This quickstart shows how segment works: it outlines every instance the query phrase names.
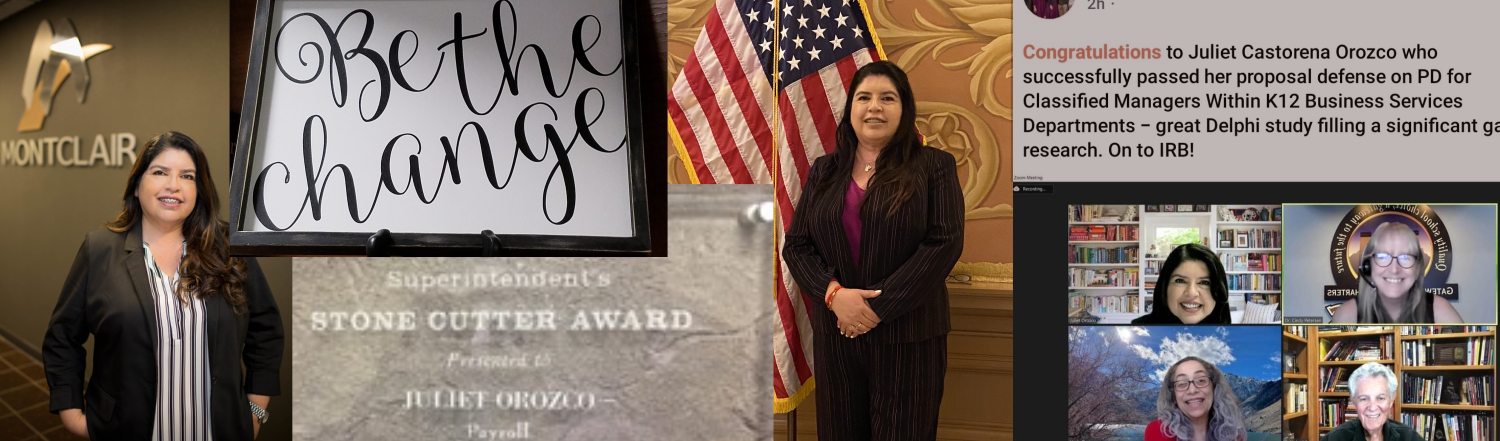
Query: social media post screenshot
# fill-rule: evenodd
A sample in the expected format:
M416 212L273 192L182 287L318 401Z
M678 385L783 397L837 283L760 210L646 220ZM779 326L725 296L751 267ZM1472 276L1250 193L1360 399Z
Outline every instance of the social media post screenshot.
M1500 61L1493 57L1493 18L1500 15L1500 3L1474 1L1353 3L1286 1L1229 2L1080 0L1032 0L1016 3L1014 42L1014 182L1229 181L1306 181L1329 182L1406 181L1478 182L1498 180L1493 167L1500 125Z

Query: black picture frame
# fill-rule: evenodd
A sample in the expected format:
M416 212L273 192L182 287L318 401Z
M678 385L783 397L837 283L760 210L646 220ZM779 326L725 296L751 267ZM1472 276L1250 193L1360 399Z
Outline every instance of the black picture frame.
M263 82L267 59L271 44L273 10L279 0L257 0L248 71L231 173L230 204L230 253L236 256L339 255L359 256L374 253L375 243L388 255L417 256L648 256L651 249L645 154L644 119L640 85L642 78L636 0L619 0L625 95L627 150L632 235L627 237L508 234L483 235L479 230L471 234L394 232L376 241L378 226L371 226L371 232L290 232L242 231L249 202L250 159L258 147L257 130L261 118Z
M1207 205L1194 205L1194 212L1209 212L1209 206Z
M1162 209L1160 209L1160 205L1145 205L1145 212L1158 212Z

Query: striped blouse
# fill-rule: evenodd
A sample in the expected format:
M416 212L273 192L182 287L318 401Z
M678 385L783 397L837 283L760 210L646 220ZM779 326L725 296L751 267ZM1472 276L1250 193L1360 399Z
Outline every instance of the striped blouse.
M169 279L155 263L148 244L143 244L156 315L157 392L152 440L211 440L209 404L206 309L202 299L192 298L186 303L180 300L175 291L179 276L175 272ZM184 256L187 245L183 243Z

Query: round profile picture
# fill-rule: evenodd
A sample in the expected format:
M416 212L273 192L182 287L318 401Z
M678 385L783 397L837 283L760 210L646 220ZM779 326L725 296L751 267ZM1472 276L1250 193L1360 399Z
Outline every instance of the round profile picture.
M1068 12L1072 8L1073 0L1025 0L1026 6L1032 13L1041 18L1048 19L1054 19L1060 17Z

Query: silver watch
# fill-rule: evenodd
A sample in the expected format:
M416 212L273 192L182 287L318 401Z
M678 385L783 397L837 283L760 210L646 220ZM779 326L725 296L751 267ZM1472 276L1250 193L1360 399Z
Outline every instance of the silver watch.
M267 412L259 406L252 401L249 402L252 413L253 413L262 426L267 423L269 417Z

